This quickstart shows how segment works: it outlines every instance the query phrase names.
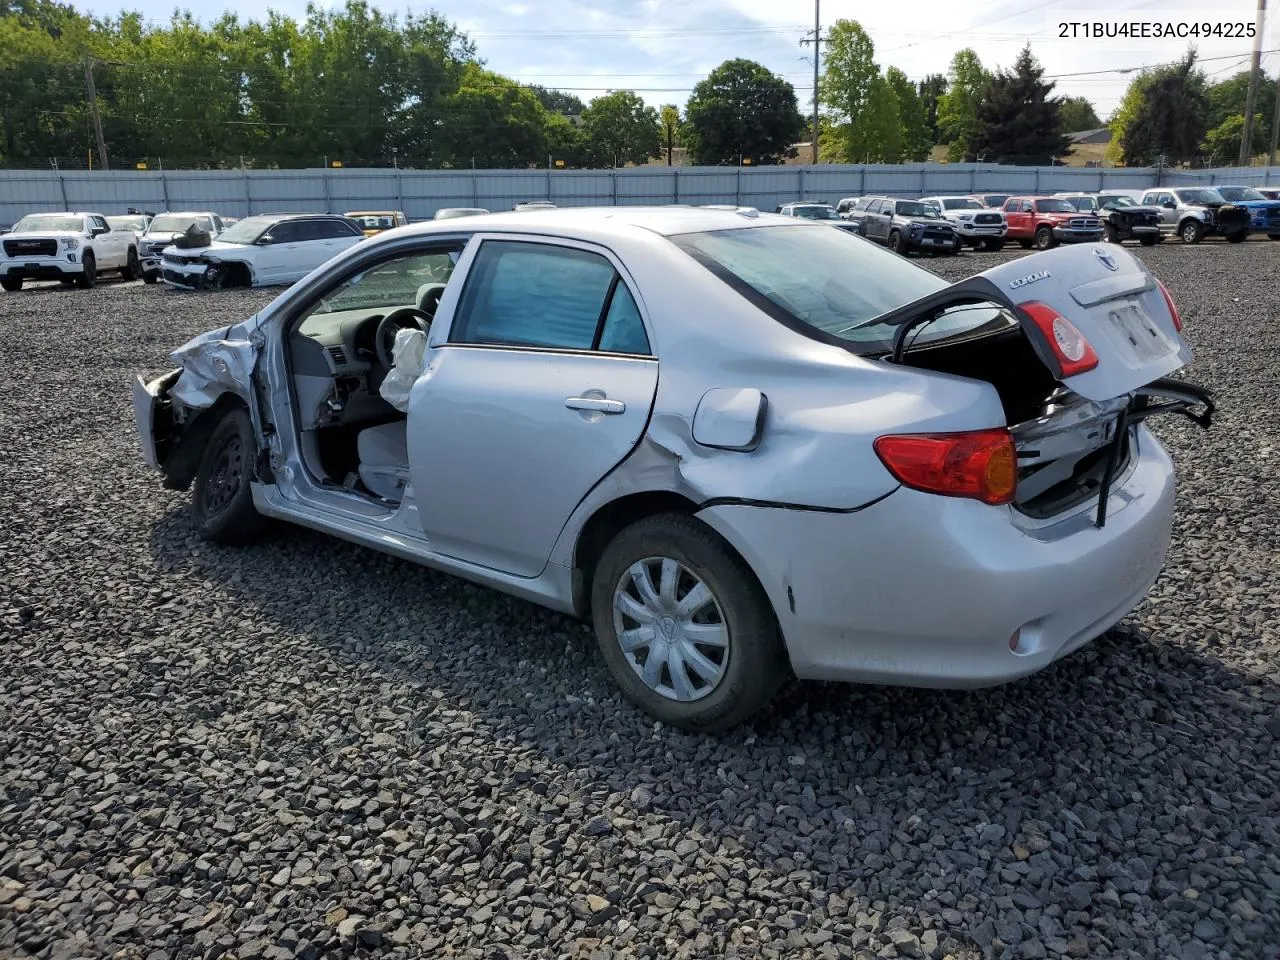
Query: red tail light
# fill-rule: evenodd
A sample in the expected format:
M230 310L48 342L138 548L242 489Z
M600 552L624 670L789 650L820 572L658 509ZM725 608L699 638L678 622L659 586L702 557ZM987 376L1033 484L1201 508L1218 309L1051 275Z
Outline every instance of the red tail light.
M1175 330L1180 333L1183 327L1179 312L1173 301L1169 292L1163 283L1156 279L1156 281L1171 314Z
M1005 427L970 432L881 436L874 443L874 449L886 467L902 484L915 489L942 495L977 499L988 504L1003 504L1013 501L1017 481L1016 453L1011 436Z
M1057 376L1061 379L1091 370L1098 365L1098 358L1094 350L1082 333L1068 320L1051 307L1043 303L1034 301L1021 304L1021 310L1029 316L1052 348L1060 368Z

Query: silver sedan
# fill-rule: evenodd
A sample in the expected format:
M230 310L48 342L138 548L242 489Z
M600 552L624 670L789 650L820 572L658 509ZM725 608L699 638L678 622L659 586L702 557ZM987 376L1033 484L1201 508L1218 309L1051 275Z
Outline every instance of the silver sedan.
M1182 413L1207 425L1212 399L1168 376L1191 359L1172 300L1146 268L1125 251L1092 243L1012 261L955 286L861 238L791 218L736 211L673 207L531 211L417 224L359 244L309 275L248 321L197 337L173 353L176 370L133 388L143 455L173 489L193 489L195 521L204 537L236 544L261 536L268 518L288 520L436 568L592 621L603 659L624 694L656 718L691 730L723 730L759 711L787 676L941 687L990 685L1028 675L1095 638L1139 603L1161 569L1171 531L1174 467L1144 421L1158 413Z

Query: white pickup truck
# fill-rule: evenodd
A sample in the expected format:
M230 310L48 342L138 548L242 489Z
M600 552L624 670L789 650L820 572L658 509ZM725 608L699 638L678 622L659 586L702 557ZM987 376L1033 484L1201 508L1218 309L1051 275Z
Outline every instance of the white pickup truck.
M206 212L165 212L154 217L142 239L140 251L142 270L142 279L150 285L160 279L162 271L162 251L193 226L198 230L209 234L210 239L216 239L225 228L224 221L217 213Z
M25 280L58 280L67 285L75 284L85 288L92 287L100 272L116 270L126 280L133 280L141 273L135 235L132 231L113 231L103 214L86 212L27 214L0 241L0 287L9 292L20 291Z

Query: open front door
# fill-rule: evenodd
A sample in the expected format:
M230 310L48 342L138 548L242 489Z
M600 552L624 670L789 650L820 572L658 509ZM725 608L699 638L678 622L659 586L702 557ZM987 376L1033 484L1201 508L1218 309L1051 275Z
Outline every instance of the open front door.
M535 577L543 570L562 528L583 497L636 446L646 428L659 373L635 299L606 254L568 241L514 238L483 240L470 267L444 343L435 347L427 370L411 392L408 420L410 474L425 534L436 552L520 576Z

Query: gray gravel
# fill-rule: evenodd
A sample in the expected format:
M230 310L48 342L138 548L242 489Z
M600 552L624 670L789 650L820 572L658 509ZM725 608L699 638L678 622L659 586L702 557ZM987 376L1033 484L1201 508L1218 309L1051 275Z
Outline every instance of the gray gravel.
M1148 602L1109 636L1031 679L994 690L958 694L795 683L755 726L712 740L657 728L618 698L582 624L414 566L297 529L245 551L213 547L193 538L185 496L163 491L137 455L127 389L136 368L163 369L167 351L195 332L248 315L269 292L182 296L136 284L105 284L91 293L42 287L0 299L0 354L10 385L0 409L0 477L6 488L0 571L0 956L274 958L360 955L442 957L942 957L1273 958L1280 949L1280 609L1277 602L1280 431L1277 427L1280 243L1143 250L1178 301L1199 357L1189 376L1219 391L1222 417L1209 435L1181 423L1159 424L1182 470L1177 530L1169 565ZM935 264L955 278L1012 253Z

